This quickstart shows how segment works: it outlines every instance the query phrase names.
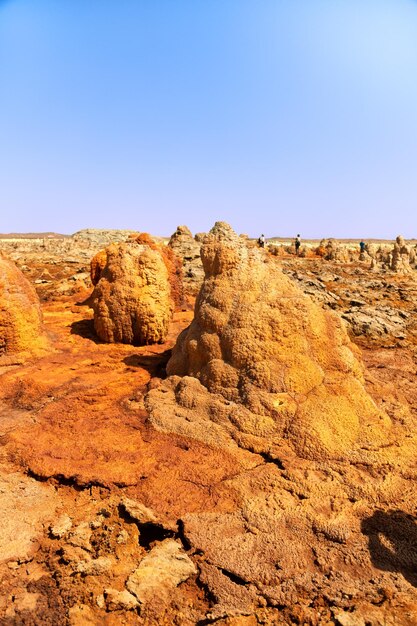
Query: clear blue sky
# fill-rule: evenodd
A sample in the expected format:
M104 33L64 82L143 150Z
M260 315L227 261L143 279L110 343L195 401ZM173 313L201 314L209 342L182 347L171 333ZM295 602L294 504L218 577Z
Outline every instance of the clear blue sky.
M417 1L407 0L0 0L0 232L53 230L67 234L86 227L135 229L168 236L178 224L187 224L194 232L208 230L217 219L227 220L239 232L251 234L353 237L417 237Z

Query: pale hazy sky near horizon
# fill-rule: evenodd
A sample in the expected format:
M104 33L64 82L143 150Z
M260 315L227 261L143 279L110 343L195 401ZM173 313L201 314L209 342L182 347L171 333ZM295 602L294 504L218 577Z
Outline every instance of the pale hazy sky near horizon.
M140 229L158 235L170 235L178 224L187 224L193 232L208 230L216 220L227 220L239 233L312 237L417 237L417 2L413 0L41 0L0 0L0 232L56 231L68 234L87 227Z

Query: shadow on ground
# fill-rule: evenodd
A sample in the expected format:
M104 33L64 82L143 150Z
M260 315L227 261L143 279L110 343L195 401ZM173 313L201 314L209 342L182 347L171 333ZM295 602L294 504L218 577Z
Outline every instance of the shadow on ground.
M400 510L391 511L375 511L373 515L363 520L361 526L362 532L368 536L369 548L372 562L375 567L384 571L401 573L410 584L417 587L417 527L416 518Z
M83 320L76 321L71 324L71 334L74 334L90 340L97 344L103 343L97 336L94 329L94 319L85 319Z
M165 378L166 376L166 366L172 351L170 349L158 354L144 355L136 354L138 355L130 355L123 359L123 362L130 367L140 368L147 370L152 377Z

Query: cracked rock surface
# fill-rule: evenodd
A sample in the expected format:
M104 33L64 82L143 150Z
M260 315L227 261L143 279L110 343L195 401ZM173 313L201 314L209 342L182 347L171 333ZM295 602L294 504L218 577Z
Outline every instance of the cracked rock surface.
M12 249L26 277L36 284L51 349L24 362L0 365L0 585L0 622L9 625L201 626L212 623L223 626L292 625L415 625L417 610L417 495L416 284L413 272L374 271L358 260L345 262L286 254L266 260L269 282L278 274L287 294L295 294L290 309L278 298L268 303L253 285L245 291L256 314L249 328L244 326L243 311L223 308L225 318L237 321L253 342L245 360L233 361L220 341L222 358L238 371L241 381L226 385L209 367L205 376L196 376L200 370L178 372L166 379L167 364L180 332L187 338L194 313L176 309L165 343L139 347L98 342L87 301L91 288L88 276L64 292L59 289L70 276L88 272L87 251L91 257L110 241L94 231L74 241L52 244L32 255L25 243ZM382 428L363 413L359 420L361 434L349 447L337 447L337 454L304 454L290 435L294 418L282 424L279 410L269 414L263 391L273 377L253 366L262 309L272 316L277 304L281 317L274 336L294 326L307 347L305 354L316 363L317 353L309 340L309 316L300 323L301 313L314 310L315 320L340 318L334 326L359 365L361 390L384 418ZM191 356L204 364L208 354L217 349L212 336L203 352L189 348ZM210 258L216 267L227 267L231 258L217 255L214 243ZM294 385L309 380L310 370L299 368ZM328 419L323 401L315 405L319 421ZM226 302L228 293L224 281L216 302ZM235 355L246 346L244 338L229 350ZM200 322L217 322L210 308ZM329 385L333 374L323 367ZM286 353L289 365L296 348ZM225 226L221 235L233 238Z

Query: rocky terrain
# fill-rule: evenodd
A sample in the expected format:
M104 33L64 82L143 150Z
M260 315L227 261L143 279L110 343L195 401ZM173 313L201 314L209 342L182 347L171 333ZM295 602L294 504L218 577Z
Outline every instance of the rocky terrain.
M207 237L193 238L186 227L179 227L168 247L182 260L184 299L170 286L170 313L163 342L141 346L100 340L95 331L91 296L106 270L107 259L89 264L99 251L149 248L155 244L127 242L130 231L85 231L67 238L0 240L0 247L9 260L1 260L0 313L12 329L27 328L30 346L41 336L43 346L31 353L12 343L0 358L0 494L2 517L0 528L1 625L202 625L245 626L287 624L358 626L417 624L416 424L417 416L417 289L413 246L402 240L373 246L360 257L358 243L305 242L298 257L289 242L269 242L271 251L261 250L220 222ZM175 258L171 255L156 274L180 276ZM22 323L8 292L27 298ZM129 252L119 265L125 277L136 271ZM117 270L113 275L120 293L127 289ZM137 275L131 277L129 301L136 290ZM36 313L36 323L25 314Z

